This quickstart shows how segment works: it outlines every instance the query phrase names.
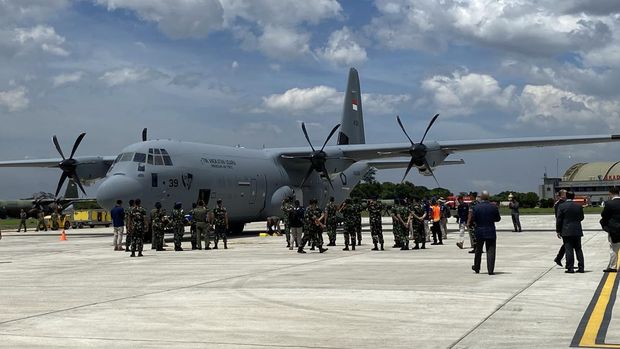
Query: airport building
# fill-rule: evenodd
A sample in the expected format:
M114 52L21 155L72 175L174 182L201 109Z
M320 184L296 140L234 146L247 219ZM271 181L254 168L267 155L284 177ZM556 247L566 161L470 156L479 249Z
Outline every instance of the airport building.
M555 193L562 189L571 190L575 192L576 196L587 197L592 205L597 205L604 201L609 199L608 192L611 187L616 186L620 186L620 161L616 162L603 162L577 163L568 168L561 178L544 176L543 183L540 187L540 199L554 198Z

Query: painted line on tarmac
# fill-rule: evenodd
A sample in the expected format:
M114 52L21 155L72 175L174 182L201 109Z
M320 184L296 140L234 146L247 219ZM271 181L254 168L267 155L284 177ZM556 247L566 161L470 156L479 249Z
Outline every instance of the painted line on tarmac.
M605 273L579 325L571 343L571 347L608 348L616 348L620 349L620 344L605 343L605 341L613 310L620 281L616 273Z

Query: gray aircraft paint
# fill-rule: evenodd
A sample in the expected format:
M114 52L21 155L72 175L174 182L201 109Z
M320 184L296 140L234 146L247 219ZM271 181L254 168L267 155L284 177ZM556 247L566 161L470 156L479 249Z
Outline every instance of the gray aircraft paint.
M343 109L343 120L350 120L346 124L342 123L340 130L337 143L338 145L355 144L365 144L365 139L364 124L363 120L361 92L359 78L357 70L355 68L351 68L348 75L347 89L344 96Z

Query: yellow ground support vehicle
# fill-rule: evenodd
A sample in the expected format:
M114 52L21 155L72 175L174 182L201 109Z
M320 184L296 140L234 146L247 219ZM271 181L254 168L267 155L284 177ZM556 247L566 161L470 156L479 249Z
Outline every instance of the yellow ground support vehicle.
M63 210L59 220L59 226L64 223L64 229L75 228L81 228L88 226L92 228L103 225L103 226L108 227L112 224L110 212L98 206L95 200L80 200L72 203ZM46 223L50 229L52 227L51 216L45 216Z

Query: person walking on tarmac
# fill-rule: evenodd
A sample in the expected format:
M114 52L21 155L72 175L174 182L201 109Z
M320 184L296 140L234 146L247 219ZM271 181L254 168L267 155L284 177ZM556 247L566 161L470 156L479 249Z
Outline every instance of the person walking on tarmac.
M306 243L311 239L318 247L320 253L323 253L329 249L323 247L322 232L325 226L322 222L325 217L322 210L317 207L318 201L317 199L311 199L309 202L309 207L305 211L304 222L305 220L305 229L301 244L298 249L297 253L306 253L303 249Z
M431 219L432 217L432 225L431 229L433 237L433 243L430 245L443 245L443 241L441 229L440 225L441 215L441 209L439 203L433 198L431 209L432 214Z
M131 210L133 228L132 233L131 253L130 257L135 257L136 249L138 252L138 257L142 257L143 247L143 240L145 229L145 223L146 211L141 205L141 200L136 198L135 202L135 206L133 210Z
M193 209L192 221L195 223L196 229L196 247L198 250L202 250L202 241L203 237L208 237L207 233L208 225L208 211L203 200L199 200L197 207Z
M222 239L224 244L224 248L227 249L227 232L229 229L229 220L226 208L223 205L222 199L218 199L216 203L217 205L211 212L210 222L214 227L215 232L214 249L218 249L218 242L220 238Z
M164 225L165 213L160 202L155 202L155 208L151 210L150 217L151 223L151 227L154 238L153 239L152 244L156 251L164 251Z
M514 229L513 231L516 232L520 232L522 231L521 226L519 215L519 203L516 199L512 193L508 195L509 203L509 207L511 211L511 216Z
M344 221L344 246L343 251L349 251L349 245L351 245L351 249L355 251L356 241L356 215L357 209L351 199L347 198L341 206L339 210L342 213Z
M17 232L20 232L23 225L24 229L24 232L27 232L27 228L26 224L27 216L26 212L22 209L20 211L20 223Z
M125 248L125 252L129 252L131 242L133 241L132 233L133 229L132 224L132 212L135 207L135 202L133 199L129 200L129 207L126 213L126 217L127 217L125 224L126 224L126 235Z

